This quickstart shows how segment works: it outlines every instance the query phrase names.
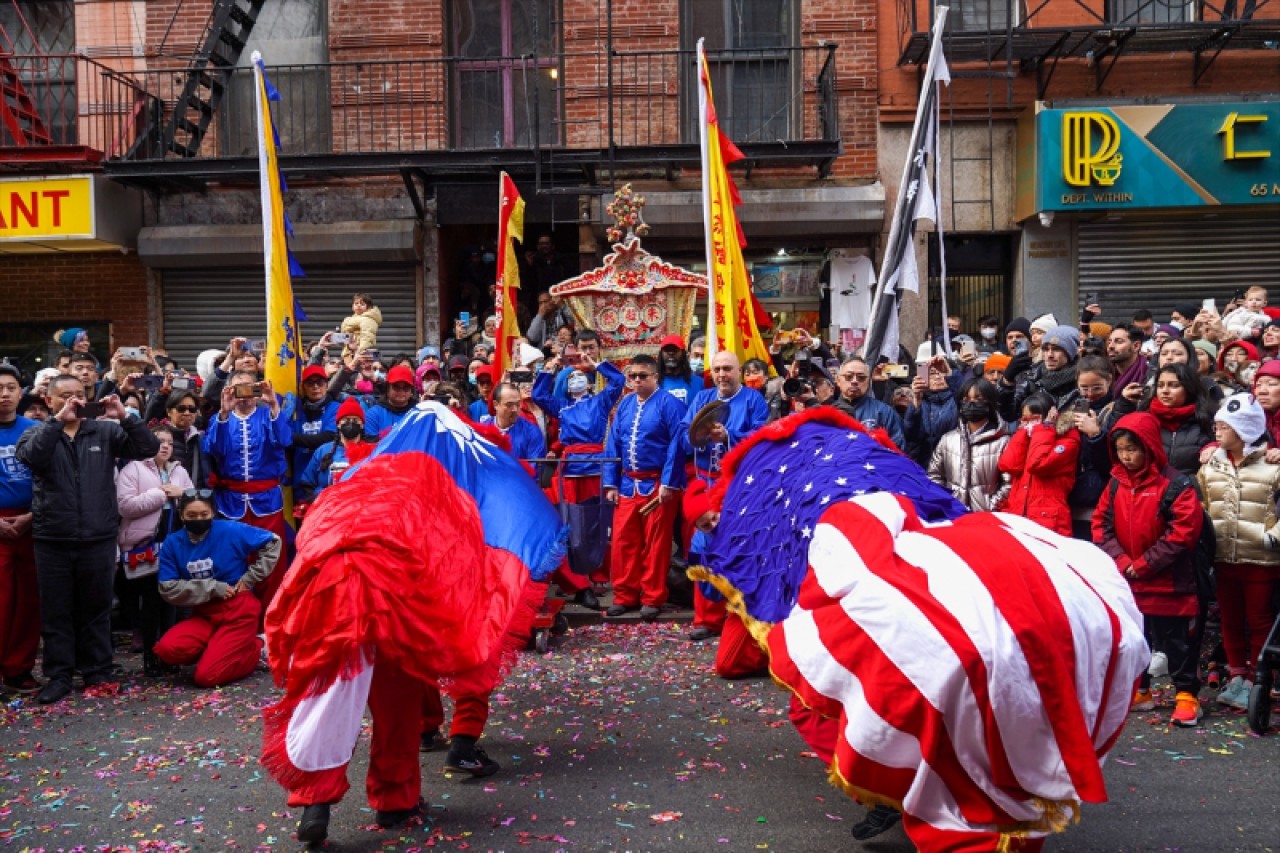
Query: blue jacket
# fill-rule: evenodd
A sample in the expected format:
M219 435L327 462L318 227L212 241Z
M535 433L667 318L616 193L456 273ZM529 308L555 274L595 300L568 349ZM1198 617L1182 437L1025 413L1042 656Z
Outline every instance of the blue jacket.
M900 447L924 467L928 466L933 450L944 435L957 427L959 423L957 402L952 391L948 390L927 391L919 406L912 405L906 410L904 428L907 447Z
M510 429L502 430L498 426L494 417L486 415L478 422L492 425L508 436L511 442L511 453L517 458L522 460L544 458L547 453L545 439L537 426L523 417L518 417Z
M897 413L891 406L867 394L859 399L856 403L851 404L841 396L833 403L834 407L856 419L869 430L883 428L897 447L906 453L906 440L902 422Z
M288 414L293 435L293 470L295 474L305 470L320 446L335 439L337 430L336 413L341 404L333 399L323 400L323 406L311 406L300 400L296 401Z
M298 478L297 500L301 502L312 502L327 487L333 484L330 468L333 464L347 462L348 460L344 445L340 440L326 443L315 450L307 467Z
M365 434L372 437L375 441L401 421L414 405L409 406L403 411L398 413L391 410L384 405L380 403L371 407L366 407Z
M226 482L243 482L267 480L281 480L287 473L286 450L292 443L292 428L283 410L273 419L269 407L260 404L247 419L232 411L224 422L220 416L212 418L203 441L203 448L220 480ZM283 494L280 486L257 493L239 493L222 486L215 491L216 510L225 518L240 519L249 511L263 517L283 509Z
M634 393L624 397L616 409L606 444L605 456L621 458L621 463L610 463L604 468L603 487L618 487L623 497L650 496L659 483L670 488L683 489L686 483L684 447L679 440L687 408L672 395L658 388L643 404ZM632 478L627 472L642 472L659 475L651 478Z
M554 380L549 372L539 372L532 391L532 399L544 410L560 420L559 442L566 448L564 456L567 460L576 457L593 457L601 454L569 451L570 446L578 444L604 444L610 415L625 387L625 376L610 362L601 362L597 372L604 377L607 383L603 391L580 398L577 402L567 403L553 395ZM595 463L568 463L563 470L566 476L592 476L600 473L600 466Z
M720 460L735 445L767 422L769 414L768 403L760 392L744 385L725 402L730 411L722 420L730 439L727 444L709 443L701 448L694 448L689 440L688 429L698 411L712 401L720 399L718 387L711 387L697 393L689 406L683 419L678 439L685 456L692 454L699 477L713 481L720 475Z
M242 523L217 519L208 534L198 543L193 543L185 531L179 531L165 539L159 554L158 581L214 580L230 585L236 584L246 573L250 556L271 542L275 536L271 532Z

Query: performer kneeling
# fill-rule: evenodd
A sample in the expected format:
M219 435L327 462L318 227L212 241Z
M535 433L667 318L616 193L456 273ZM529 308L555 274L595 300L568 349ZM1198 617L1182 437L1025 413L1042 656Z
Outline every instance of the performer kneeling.
M154 647L155 656L169 665L195 665L194 683L202 687L216 687L241 679L252 673L259 663L263 643L256 634L262 606L250 590L269 576L277 565L283 543L274 533L239 522L215 519L211 489L189 489L180 498L179 507L184 529L167 537L160 551L158 579L160 595L172 605L194 607L194 616L172 627Z

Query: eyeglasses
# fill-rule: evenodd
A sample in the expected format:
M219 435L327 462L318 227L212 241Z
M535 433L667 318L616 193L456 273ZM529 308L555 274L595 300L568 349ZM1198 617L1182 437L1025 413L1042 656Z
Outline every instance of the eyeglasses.
M627 378L632 381L638 381L646 379L654 375L653 373L647 372L635 372L627 374Z
M197 413L199 409L195 406L177 406L173 408L178 412L181 413Z
M847 381L861 383L869 381L869 375L865 374L841 374L841 377Z
M213 496L213 490L206 488L194 488L184 490L182 497L184 501L197 500L210 500Z

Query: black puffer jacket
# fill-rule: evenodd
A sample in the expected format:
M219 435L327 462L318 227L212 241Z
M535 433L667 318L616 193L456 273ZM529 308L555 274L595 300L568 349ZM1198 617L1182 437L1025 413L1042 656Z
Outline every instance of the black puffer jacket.
M31 469L33 476L33 535L35 539L81 542L116 539L120 521L115 484L116 459L143 460L153 458L159 451L159 440L139 419L129 417L123 425L103 420L88 420L81 423L74 439L64 433L61 422L54 419L28 430L18 441L16 457Z

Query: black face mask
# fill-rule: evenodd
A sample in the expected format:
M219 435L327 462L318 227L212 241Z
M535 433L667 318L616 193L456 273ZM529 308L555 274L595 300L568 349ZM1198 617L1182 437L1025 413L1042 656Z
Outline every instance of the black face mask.
M960 418L967 422L974 423L985 421L989 419L990 411L987 403L972 401L967 401L960 404L959 409Z
M349 440L353 440L361 436L363 429L363 425L356 422L348 422L339 425L338 430L341 436Z
M211 529L213 519L197 519L195 520L184 520L183 524L185 528L190 534L198 537L207 534Z

